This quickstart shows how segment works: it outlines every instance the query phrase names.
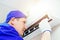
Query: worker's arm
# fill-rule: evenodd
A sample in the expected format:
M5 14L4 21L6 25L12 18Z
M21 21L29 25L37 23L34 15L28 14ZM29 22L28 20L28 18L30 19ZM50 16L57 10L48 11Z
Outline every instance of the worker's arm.
M46 32L42 33L41 38L41 40L51 40L51 36L49 31L44 31Z
M50 35L51 31L51 28L48 22L48 21L47 17L46 19L43 19L39 25L41 32L41 40L51 40L51 33Z

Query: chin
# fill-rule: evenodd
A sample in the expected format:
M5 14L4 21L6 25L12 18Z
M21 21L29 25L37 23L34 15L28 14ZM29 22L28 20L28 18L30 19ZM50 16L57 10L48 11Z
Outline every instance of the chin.
M22 36L23 36L24 32L21 31L19 34Z
M23 33L19 34L22 36L23 36Z

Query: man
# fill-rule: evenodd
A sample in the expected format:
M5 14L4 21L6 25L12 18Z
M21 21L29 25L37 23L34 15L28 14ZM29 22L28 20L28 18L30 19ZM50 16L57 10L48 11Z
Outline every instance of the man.
M9 12L9 14L8 14L5 22L0 24L0 40L23 40L22 36L24 32L27 28L25 24L26 22L26 16L20 11L17 10ZM39 25L41 33L42 33L41 40L50 40L50 36L51 28L48 23L46 18L45 20L44 18L44 21L43 19Z
M8 14L5 22L1 24L0 25L0 40L23 40L22 36L24 32L27 28L25 24L26 22L26 16L21 12L17 10L9 12L9 14Z

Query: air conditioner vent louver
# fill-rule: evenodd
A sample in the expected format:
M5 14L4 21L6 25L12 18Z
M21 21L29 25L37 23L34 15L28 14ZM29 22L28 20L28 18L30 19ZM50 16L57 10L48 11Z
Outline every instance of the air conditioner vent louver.
M33 27L29 27L24 33L23 37L24 37L30 34L39 28L38 25L39 27L39 24Z

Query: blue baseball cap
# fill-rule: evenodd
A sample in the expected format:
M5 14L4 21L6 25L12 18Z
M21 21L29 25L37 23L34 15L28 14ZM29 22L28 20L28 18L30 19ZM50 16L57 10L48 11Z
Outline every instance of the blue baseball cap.
M8 23L9 22L11 18L15 17L16 18L26 18L26 14L25 16L21 11L17 10L13 10L15 11L10 11L8 14L5 22Z

